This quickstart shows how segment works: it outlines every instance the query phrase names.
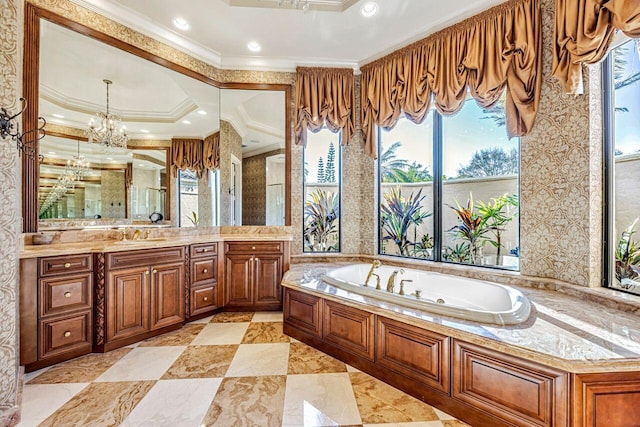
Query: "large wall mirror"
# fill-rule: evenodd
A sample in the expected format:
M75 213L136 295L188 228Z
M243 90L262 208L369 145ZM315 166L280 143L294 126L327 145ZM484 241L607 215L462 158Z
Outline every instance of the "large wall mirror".
M44 161L23 157L23 228L26 233L56 226L62 220L84 220L111 225L118 222L147 221L153 212L161 213L167 223L175 226L248 225L290 225L290 108L291 86L285 85L218 83L207 77L28 3L25 27L25 56L24 93L29 105L23 120L24 130L35 129L38 115L47 119L47 136L40 142L39 151ZM204 140L220 131L220 168L199 178L187 171L172 175L171 146L174 139ZM109 113L118 115L126 129L128 144L127 150L112 149L88 139L87 130L92 119L97 123L96 113L106 113L108 90ZM77 173L79 159L89 164ZM70 174L77 178L72 184L63 182Z

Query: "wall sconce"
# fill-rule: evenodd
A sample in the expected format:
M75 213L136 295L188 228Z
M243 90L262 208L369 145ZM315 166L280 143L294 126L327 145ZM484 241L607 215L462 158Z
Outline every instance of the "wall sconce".
M36 156L37 151L37 146L33 144L43 138L46 134L44 129L46 122L43 117L38 117L38 121L39 125L37 129L31 130L21 134L19 124L15 119L23 113L27 107L27 101L21 97L22 107L21 111L12 116L5 108L0 108L0 138L4 140L8 138L16 142L16 147L19 151L19 155L23 153L32 158ZM45 156L38 155L39 161L43 161Z

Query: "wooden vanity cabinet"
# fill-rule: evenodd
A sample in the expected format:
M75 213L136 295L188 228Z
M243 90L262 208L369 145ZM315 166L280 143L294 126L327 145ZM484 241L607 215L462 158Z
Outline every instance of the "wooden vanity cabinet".
M92 310L93 306L92 293L93 288L92 271L93 266L91 254L74 255L21 260L20 307L20 318L21 364L25 365L27 371L31 371L89 353L92 348Z
M288 242L282 241L274 242L225 242L225 309L232 310L282 310L282 289L280 283L284 273L289 268L289 253Z
M188 317L201 317L209 315L218 308L220 299L218 297L219 292L218 275L219 266L218 247L218 243L201 243L191 245L189 249L190 258L189 267L190 265L189 278L190 282L189 291Z
M97 286L97 317L100 317L100 307L104 306L104 319L98 322L96 337L96 351L106 351L162 333L181 326L185 317L185 247L180 247L109 253L105 255L104 276L104 296L100 298L101 286Z

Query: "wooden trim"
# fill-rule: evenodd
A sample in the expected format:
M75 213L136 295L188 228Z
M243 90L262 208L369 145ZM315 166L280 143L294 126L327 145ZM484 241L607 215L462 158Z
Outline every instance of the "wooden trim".
M39 9L29 3L26 3L25 14L23 64L23 96L27 102L27 108L22 117L22 127L24 132L33 135L38 127L39 84L40 30ZM22 203L23 233L36 232L38 227L38 197L39 165L38 160L39 144L34 144L34 156L22 155Z
M38 299L37 295L38 287L38 260L34 258L20 260L20 297L19 301L20 323L20 365L28 365L37 362L38 358Z
M105 288L106 284L105 277L105 257L104 253L96 253L94 261L94 329L94 346L104 345L105 341L105 315L106 311Z
M640 419L640 372L611 372L588 374L573 374L572 379L572 392L573 397L572 406L573 425L589 427L622 427L635 425Z

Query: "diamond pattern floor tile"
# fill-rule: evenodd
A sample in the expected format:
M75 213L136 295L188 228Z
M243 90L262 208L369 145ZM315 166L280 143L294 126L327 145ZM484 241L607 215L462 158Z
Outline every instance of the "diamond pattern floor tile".
M71 425L112 425L135 426L141 425L290 426L313 425L424 427L467 427L464 423L336 359L285 335L282 330L282 313L259 312L255 313L222 313L186 325L181 329L103 354L91 354L26 375L21 427Z

